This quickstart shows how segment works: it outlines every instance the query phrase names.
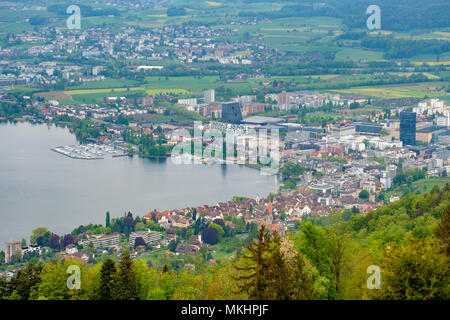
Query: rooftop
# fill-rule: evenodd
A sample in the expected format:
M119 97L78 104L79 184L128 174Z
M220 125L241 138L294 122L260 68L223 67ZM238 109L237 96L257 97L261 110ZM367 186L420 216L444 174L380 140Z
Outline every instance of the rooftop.
M255 124L263 125L266 124L275 124L285 122L285 120L281 118L268 117L260 116L251 116L253 117L249 117L242 120L242 123Z

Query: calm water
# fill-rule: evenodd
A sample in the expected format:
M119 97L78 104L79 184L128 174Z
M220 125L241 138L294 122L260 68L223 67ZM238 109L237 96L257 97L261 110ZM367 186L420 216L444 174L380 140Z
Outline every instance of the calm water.
M0 123L0 249L7 240L26 238L28 242L32 229L43 226L58 234L69 233L78 225L93 223L104 223L106 211L110 211L112 217L117 217L129 211L140 216L152 210L175 209L205 204L213 205L218 202L230 200L235 194L252 197L263 196L278 189L277 177L260 175L259 170L235 165L223 166L189 165L177 166L170 160L162 161L125 157L91 161L72 159L54 152L50 148L62 145L76 144L75 138L68 129L52 126L23 123L12 124Z

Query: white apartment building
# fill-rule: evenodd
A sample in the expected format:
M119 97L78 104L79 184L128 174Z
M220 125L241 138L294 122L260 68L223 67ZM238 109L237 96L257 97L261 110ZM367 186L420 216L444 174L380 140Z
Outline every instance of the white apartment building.
M160 232L153 231L147 230L149 231L134 232L130 234L129 239L129 245L134 247L136 238L142 237L144 240L146 244L156 244L161 240L162 236Z
M209 90L204 91L204 102L207 104L215 102L215 90L213 89Z

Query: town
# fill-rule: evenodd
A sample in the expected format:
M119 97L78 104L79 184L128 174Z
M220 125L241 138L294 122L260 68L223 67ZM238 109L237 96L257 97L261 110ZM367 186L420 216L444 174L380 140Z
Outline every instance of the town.
M204 246L211 251L210 244L216 244L218 238L205 240L198 228L194 233L195 225L205 226L203 233L213 224L218 226L222 233L227 229L226 233L235 236L246 235L250 229L263 225L268 229L283 234L290 229L295 229L303 219L313 216L326 216L335 211L346 211L354 213L367 213L386 203L394 202L404 195L397 187L406 181L408 185L417 180L425 178L446 178L450 172L450 130L449 123L450 107L436 98L419 102L416 106L406 106L357 117L353 120L341 120L325 126L304 126L289 120L298 118L296 114L285 116L279 118L246 114L247 117L228 115L230 103L219 104L218 119L210 122L209 127L246 131L253 129L281 130L283 138L281 144L281 167L279 171L284 183L279 192L262 199L253 199L237 196L232 200L212 206L205 205L161 212L151 211L131 223L131 233L113 232L110 227L108 234L88 231L72 236L61 238L51 247L34 243L24 247L22 241L12 241L5 244L5 263L20 261L34 253L43 254L57 250L56 255L85 262L93 261L95 255L110 252L120 252L125 247L130 247L136 256L146 254L147 250L165 250L168 255L191 254L197 252ZM308 92L269 95L266 100L278 101L271 107L286 108L279 101L289 102L289 110L307 108L302 104L317 105L316 109L333 104L340 114L348 114L355 110L350 107L357 103L359 108L364 108L367 102L362 99L321 95ZM159 125L162 129L159 133L144 122L128 123L136 134L151 135L156 141L163 135L166 142L179 142L179 137L171 134L181 128L192 130L193 124L168 123ZM110 133L106 132L97 139L97 143L107 143L118 140L123 143L122 135L125 125ZM76 113L68 112L66 107L52 106L41 117L47 121L54 115L63 112L67 116L76 117ZM242 103L243 96L233 102L242 115L246 104ZM215 93L212 89L204 93L209 97ZM112 152L113 149L95 148ZM224 116L230 120L220 121ZM253 97L243 97L249 101ZM184 267L193 267L189 263Z
M0 129L13 127L18 136L3 134L0 148L13 155L3 165L11 176L0 186L18 195L1 214L3 220L36 210L36 216L54 206L59 214L86 213L92 220L81 225L49 225L50 220L29 219L30 230L16 222L7 225L17 233L5 233L4 249L0 251L0 298L15 299L257 299L448 299L448 258L448 226L450 181L450 38L447 5L434 0L427 4L400 5L396 3L370 6L355 0L313 2L283 1L243 1L127 0L63 2L61 1L0 2ZM237 185L257 186L235 170L238 179L227 185L235 195L225 192L227 169L242 169L273 179L274 192L242 194ZM44 128L48 137L38 149L28 150L20 132L35 128ZM83 290L66 289L66 267L71 264L83 270ZM368 268L382 266L384 289L369 291ZM173 167L158 165L170 163L193 175L183 180L160 175L142 177L144 172L177 172ZM168 181L200 193L201 199L180 198ZM58 277L63 292L60 296L46 288L43 274ZM220 184L212 201L189 183L197 178L206 189ZM417 287L394 291L415 282L400 272L404 268L434 284L418 282ZM223 180L196 177L199 170L216 168ZM77 203L101 202L101 210L79 209ZM257 276L267 289L255 288L246 280ZM128 208L129 204L145 198L145 210ZM17 165L30 165L39 156L44 160L27 171ZM126 202L126 211L109 202L113 198ZM24 291L16 286L25 278L33 279ZM26 210L14 209L30 195ZM33 185L33 178L49 182L43 187ZM63 193L74 195L71 201L59 201ZM51 130L55 137L54 144L47 141ZM108 202L99 196L104 187ZM163 206L151 196L165 199ZM112 191L106 188L107 183L118 187ZM267 189L270 180L260 180Z

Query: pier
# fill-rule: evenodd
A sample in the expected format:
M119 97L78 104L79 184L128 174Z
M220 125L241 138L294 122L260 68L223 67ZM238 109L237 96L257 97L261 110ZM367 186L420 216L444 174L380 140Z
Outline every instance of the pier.
M110 145L89 144L85 145L81 145L61 146L49 149L60 154L64 155L73 159L92 160L99 160L103 159L108 155L115 158L118 157L125 156L124 151L114 146Z

